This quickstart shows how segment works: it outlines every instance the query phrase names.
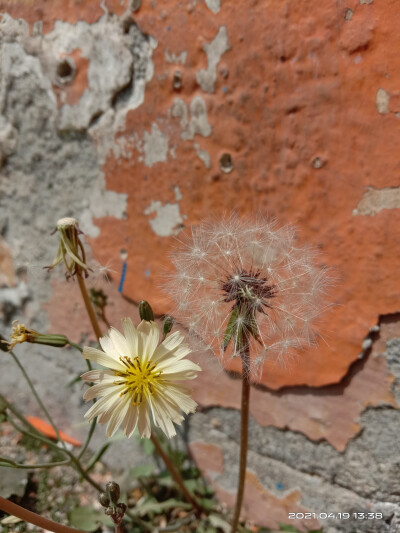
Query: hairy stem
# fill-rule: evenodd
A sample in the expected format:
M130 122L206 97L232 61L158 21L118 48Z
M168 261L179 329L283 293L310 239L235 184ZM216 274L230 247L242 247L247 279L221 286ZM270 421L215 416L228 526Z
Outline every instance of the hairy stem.
M184 484L184 482L178 470L166 453L163 448L159 440L153 432L151 435L151 439L159 456L161 457L169 471L172 477L178 486L183 495L188 502L192 505L196 512L199 516L204 510L188 490Z
M5 499L0 496L0 509L9 514L17 517L38 527L57 533L84 533L80 530L62 525L40 516L20 506Z
M93 330L98 340L102 335L102 333L94 310L86 287L85 282L80 272L77 275L78 282L81 293L88 315L90 319Z
M250 382L248 374L250 363L250 350L249 343L247 340L241 354L242 364L242 386L241 409L241 433L240 456L239 477L235 510L232 525L231 533L235 533L238 527L244 492L245 480L247 458L248 440L249 410L250 396Z

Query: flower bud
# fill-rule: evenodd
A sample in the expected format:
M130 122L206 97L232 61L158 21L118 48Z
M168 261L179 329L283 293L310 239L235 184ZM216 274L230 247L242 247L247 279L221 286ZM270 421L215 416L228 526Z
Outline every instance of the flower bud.
M166 316L164 319L162 329L162 333L164 338L165 338L167 334L171 332L174 323L174 319L170 316Z
M153 311L150 305L147 301L143 300L139 302L139 313L141 320L150 321L154 321L154 316Z
M106 484L106 490L111 500L114 504L117 504L120 496L120 488L119 486L116 482L112 481Z
M98 500L101 505L106 508L109 507L110 503L110 499L106 493L102 492L101 492L98 497Z
M121 517L124 516L125 513L127 509L127 505L123 503L120 503L117 505L118 513Z

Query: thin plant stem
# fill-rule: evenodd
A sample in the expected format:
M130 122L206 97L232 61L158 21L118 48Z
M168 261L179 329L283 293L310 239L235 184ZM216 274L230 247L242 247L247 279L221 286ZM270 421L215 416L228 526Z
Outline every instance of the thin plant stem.
M231 533L235 533L238 527L241 508L243 500L247 459L248 441L249 410L250 396L250 381L248 373L250 362L250 346L248 338L244 344L241 354L242 364L242 385L241 408L241 430L240 453L239 477L237 495L233 521L232 526Z
M93 420L90 427L86 440L83 446L78 455L77 459L80 460L84 454L88 447L91 439L93 435L96 425L96 420Z
M47 463L37 463L33 465L31 464L27 464L17 463L13 461L6 458L0 457L0 467L4 467L8 466L17 469L28 469L32 470L32 468L41 469L52 468L56 466L63 466L70 465L70 459L66 459L62 461Z
M93 480L86 470L81 464L78 458L77 458L65 448L61 449L56 444L39 433L20 412L1 395L0 396L0 400L4 402L7 407L24 425L28 427L31 431L24 430L15 425L15 423L9 420L14 427L23 434L40 441L55 449L59 452L65 453L70 459L75 466L77 471L99 492L103 492L103 488Z
M115 533L122 533L121 524L115 524Z
M204 510L188 490L184 484L184 482L178 470L166 453L161 444L159 440L153 432L150 437L158 454L163 460L171 475L174 480L187 501L192 505L196 512L199 516Z
M94 310L83 278L81 272L78 272L77 276L79 286L84 303L94 332L98 340L102 335L102 333Z
M17 517L26 522L28 522L38 527L57 533L84 533L80 530L62 525L38 515L0 496L0 509L9 514Z
M10 353L16 363L21 371L24 377L27 382L30 389L38 404L42 410L52 427L55 432L57 439L57 441L61 443L64 448L66 448L65 442L61 438L58 429L51 416L38 394L33 384L23 366L20 362L17 356L11 351Z

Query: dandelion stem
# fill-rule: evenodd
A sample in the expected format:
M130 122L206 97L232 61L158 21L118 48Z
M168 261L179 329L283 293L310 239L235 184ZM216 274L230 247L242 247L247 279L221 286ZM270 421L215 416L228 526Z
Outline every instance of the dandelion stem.
M102 335L102 333L94 310L83 278L80 271L77 275L78 282L82 297L84 301L85 306L91 322L92 327L98 340Z
M247 459L248 439L249 412L250 394L250 380L248 375L250 364L250 344L248 338L244 346L241 351L242 367L242 386L241 409L241 434L240 455L239 478L236 503L231 533L235 533L238 527L241 508L243 500Z
M154 445L157 452L164 462L174 480L187 501L192 505L196 512L199 516L204 510L188 490L184 484L184 482L178 470L166 453L163 448L159 440L153 432L150 438Z
M80 530L62 525L38 515L0 496L0 509L9 514L17 517L26 522L28 522L46 530L58 533L84 533Z

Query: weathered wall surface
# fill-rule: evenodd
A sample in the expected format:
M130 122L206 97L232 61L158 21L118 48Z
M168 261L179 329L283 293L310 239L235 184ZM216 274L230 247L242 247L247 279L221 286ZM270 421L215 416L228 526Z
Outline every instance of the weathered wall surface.
M115 325L125 313L137 316L135 303L146 296L158 313L168 312L170 303L157 284L161 273L169 269L168 252L177 236L190 225L233 209L245 215L257 211L299 227L299 240L321 249L324 263L335 267L339 280L333 294L336 304L322 331L325 342L283 367L269 363L252 394L252 431L245 513L257 522L272 526L287 521L288 511L336 512L378 510L384 512L385 521L329 521L330 531L395 531L400 509L398 455L400 354L397 275L399 268L399 162L395 142L400 126L400 60L399 9L395 0L340 0L336 2L189 0L178 3L168 0L0 1L0 156L1 168L0 227L0 296L2 331L17 317L38 329L65 331L77 342L91 334L75 291L59 276L43 279L34 266L52 261L55 243L49 234L60 216L78 217L96 259L114 270L110 319ZM195 397L204 410L191 419L193 453L222 498L231 503L237 471L230 465L238 453L239 382L223 372L211 354L199 354L205 370L195 384ZM67 409L59 383L82 367L72 356L55 359L51 351L25 350L34 377L54 400L54 411L68 425L80 420L82 409L77 393ZM32 402L12 371L0 375L2 390L18 390L20 404ZM121 295L117 291L124 259L127 267ZM298 527L317 527L319 522L299 521ZM26 284L27 263L32 283Z

